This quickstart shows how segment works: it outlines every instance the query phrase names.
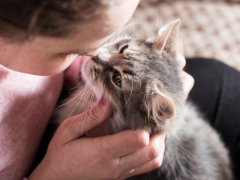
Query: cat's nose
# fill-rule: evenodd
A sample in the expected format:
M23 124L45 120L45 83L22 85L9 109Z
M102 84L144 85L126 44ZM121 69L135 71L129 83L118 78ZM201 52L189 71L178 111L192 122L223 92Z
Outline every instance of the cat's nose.
M99 52L96 56L92 56L92 59L96 64L105 65L107 64L110 58L111 57L107 54L102 52Z
M93 57L92 56L92 60L97 64L102 64L102 60L100 59L98 55Z

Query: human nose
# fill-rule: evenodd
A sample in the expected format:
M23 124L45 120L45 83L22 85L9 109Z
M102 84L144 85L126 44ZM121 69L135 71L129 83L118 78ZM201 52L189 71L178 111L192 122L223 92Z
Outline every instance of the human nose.
M93 51L88 54L95 57L98 53L100 51L97 49Z

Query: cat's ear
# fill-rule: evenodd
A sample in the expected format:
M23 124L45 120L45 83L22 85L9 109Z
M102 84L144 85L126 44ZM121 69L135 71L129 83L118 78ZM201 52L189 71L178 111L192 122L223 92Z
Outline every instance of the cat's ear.
M168 119L170 119L174 117L176 113L176 108L174 102L168 97L166 95L160 94L157 93L153 98L152 101L152 111L153 119L157 121L164 121Z
M160 29L158 32L158 34L154 42L156 47L162 52L163 51L165 51L169 53L177 53L178 49L178 41L179 39L178 34L179 32L180 20L178 19L174 21L172 21L161 28Z
M148 110L148 115L152 117L151 118L157 122L162 122L168 119L169 119L173 118L176 114L176 107L174 101L169 97L165 94L160 92L156 86L155 86L151 92L149 105Z

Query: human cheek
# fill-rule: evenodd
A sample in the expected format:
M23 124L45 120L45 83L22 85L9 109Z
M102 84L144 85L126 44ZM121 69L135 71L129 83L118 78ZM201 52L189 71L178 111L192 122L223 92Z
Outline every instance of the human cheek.
M72 88L72 87L76 86L79 82L79 73L80 67L82 63L81 59L83 58L80 56L72 56L74 57L69 57L67 58L72 58L73 61L69 67L67 67L67 68L64 72L64 77L66 81L66 87Z

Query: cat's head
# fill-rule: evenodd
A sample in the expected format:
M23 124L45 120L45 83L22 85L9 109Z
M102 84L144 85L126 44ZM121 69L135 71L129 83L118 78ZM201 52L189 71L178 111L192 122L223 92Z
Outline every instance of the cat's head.
M102 93L110 100L113 105L115 112L123 119L127 120L128 126L132 128L145 127L149 126L153 127L163 125L166 120L173 118L176 114L177 107L183 96L182 93L182 84L180 83L179 68L176 60L179 25L179 20L177 20L169 23L160 29L154 40L150 42L145 40L135 38L127 35L116 38L100 49L98 55L96 56L90 61L85 62L82 69L83 77L91 87L96 94L100 91Z

